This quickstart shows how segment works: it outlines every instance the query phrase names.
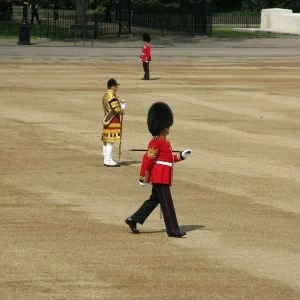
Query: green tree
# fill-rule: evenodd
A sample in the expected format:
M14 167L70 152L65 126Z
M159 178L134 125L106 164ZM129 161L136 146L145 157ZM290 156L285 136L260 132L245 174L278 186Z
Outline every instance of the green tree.
M242 9L245 10L253 10L260 11L261 9L272 8L276 8L276 7L280 8L291 9L295 12L299 12L300 10L300 4L299 0L243 0L242 3Z

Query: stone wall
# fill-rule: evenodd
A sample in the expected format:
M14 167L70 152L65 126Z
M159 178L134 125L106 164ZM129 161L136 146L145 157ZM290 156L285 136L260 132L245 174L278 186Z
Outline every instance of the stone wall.
M260 27L262 30L278 32L287 33L289 33L294 34L292 33L300 34L300 13L293 13L293 11L288 9L272 8L270 9L263 9L261 13L261 27Z

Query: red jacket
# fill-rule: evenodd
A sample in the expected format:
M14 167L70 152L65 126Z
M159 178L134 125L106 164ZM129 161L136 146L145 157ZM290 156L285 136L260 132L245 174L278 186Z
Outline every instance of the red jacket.
M171 146L169 142L163 137L154 137L150 142L148 146L147 152L144 154L140 172L140 180L147 182L172 185L173 167L174 163L181 160L180 156L176 154L173 154Z
M151 49L149 44L147 43L145 43L142 49L142 53L141 58L142 62L151 61Z

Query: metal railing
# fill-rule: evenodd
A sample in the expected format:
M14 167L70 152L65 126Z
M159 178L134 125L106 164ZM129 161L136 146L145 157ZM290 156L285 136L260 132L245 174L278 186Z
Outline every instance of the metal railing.
M260 13L255 13L249 14L241 12L240 14L238 13L231 14L229 13L217 13L213 15L213 19L212 23L214 27L224 27L231 28L235 27L248 28L259 28L260 26Z
M82 18L78 18L74 13L66 13L58 12L58 18L55 18L53 13L47 12L41 15L41 26L40 24L41 37L55 39L68 39L74 37L73 30L75 25L81 25L90 27L94 25L94 29L90 32L77 32L79 37L84 35L87 39L92 37L96 38L108 35L117 35L128 34L139 35L146 31L153 35L183 35L206 34L210 35L212 30L212 16L205 17L205 19L201 16L195 20L195 16L192 14L176 14L164 13L150 14L142 13L136 14L134 13L129 17L125 15L121 15L121 17L115 16L108 22L104 13L85 14ZM208 30L201 30L205 26Z
M146 31L152 35L211 35L213 28L219 27L228 28L239 27L260 28L260 13L236 13L232 14L226 13L218 13L198 16L193 13L133 13L129 14L125 10L122 14L113 13L108 21L106 13L87 13L80 19L76 16L75 11L69 11L59 10L56 17L53 10L41 10L40 14L41 26L36 23L33 26L40 31L40 37L58 40L79 38L90 39L97 39L103 36L128 34L139 35ZM22 21L22 16L20 12L14 12L14 22L18 23ZM29 13L28 20L30 22L31 16Z

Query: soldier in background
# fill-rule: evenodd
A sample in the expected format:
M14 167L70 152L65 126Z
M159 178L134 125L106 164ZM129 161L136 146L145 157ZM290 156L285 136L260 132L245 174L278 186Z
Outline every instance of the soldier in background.
M102 99L103 106L104 112L103 124L103 128L102 139L103 145L104 167L120 167L120 164L115 162L112 158L113 143L117 142L121 142L122 126L122 117L125 113L126 104L124 100L121 100L117 97L116 92L119 85L115 79L112 78L107 81L107 90L104 95Z
M149 66L151 59L151 49L149 44L151 40L151 38L149 34L145 33L143 35L144 46L142 48L142 53L140 57L143 65L144 73L144 78L143 76L142 80L150 80L150 73Z
M39 15L38 11L39 7L38 3L35 1L31 1L31 25L33 25L34 21L34 19L35 17L39 25L41 24L41 20L39 19Z

